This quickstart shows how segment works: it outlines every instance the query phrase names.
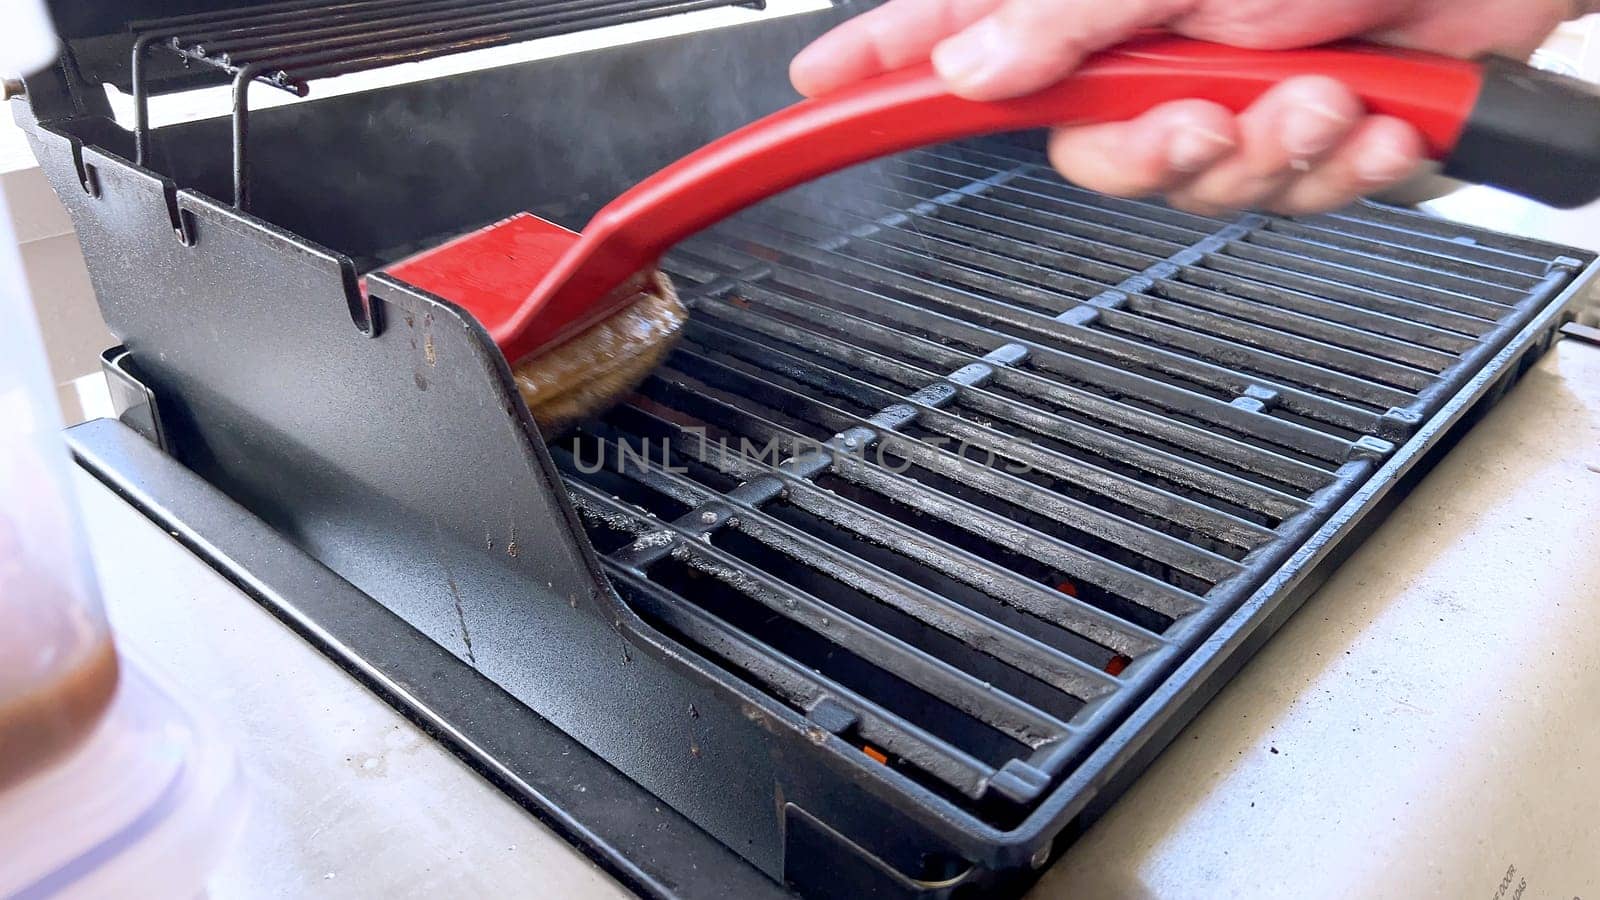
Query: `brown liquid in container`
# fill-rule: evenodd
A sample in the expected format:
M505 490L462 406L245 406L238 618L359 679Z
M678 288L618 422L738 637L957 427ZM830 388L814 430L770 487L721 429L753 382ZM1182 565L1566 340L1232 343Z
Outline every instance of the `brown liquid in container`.
M114 646L108 637L87 648L53 680L27 687L17 696L0 696L0 791L45 767L76 746L98 723L116 688L119 668ZM0 658L0 687L12 681L7 659Z

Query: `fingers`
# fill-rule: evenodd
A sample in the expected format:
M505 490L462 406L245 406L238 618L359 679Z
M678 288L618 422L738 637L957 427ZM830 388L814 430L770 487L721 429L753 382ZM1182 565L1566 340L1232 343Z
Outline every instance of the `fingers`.
M1052 137L1049 149L1051 162L1068 180L1101 193L1131 197L1170 191L1232 153L1239 143L1232 113L1221 105L1194 99L1163 105L1130 122L1058 130Z
M1231 209L1256 207L1287 214L1305 214L1339 208L1359 196L1391 186L1414 172L1425 154L1422 138L1412 126L1395 118L1366 115L1360 101L1340 83L1311 76L1284 82L1238 117L1220 105L1196 99L1163 105L1130 122L1058 129L1050 141L1050 160L1063 176L1076 183L1107 194L1129 197L1165 193L1176 208L1215 216Z
M930 59L955 93L974 99L997 99L1031 92L1065 76L1089 54L1126 39L1139 28L1166 25L1193 37L1252 47L1304 46L1355 34L1390 43L1468 57L1490 52L1526 57L1563 20L1595 4L1589 0L1434 0L1406 3L1366 0L1344 3L1233 3L1199 0L893 0L837 27L795 58L790 75L800 92L816 96L854 81Z
M1413 171L1422 155L1421 137L1402 121L1366 115L1360 100L1337 80L1305 76L1279 84L1237 117L1215 104L1199 100L1167 104L1131 122L1059 130L1051 142L1051 160L1069 180L1123 197L1165 192L1174 206L1208 214L1249 206L1297 213L1331 208L1394 183ZM972 99L993 100L1029 93L1065 77L1090 54L1126 39L1141 28L1172 22L1187 34L1200 25L1221 28L1227 21L1208 21L1202 0L1118 0L1109 4L1084 0L893 0L839 26L802 52L791 62L791 78L799 91L811 96L929 59L953 92ZM1398 23L1397 36L1441 44L1440 35L1420 35L1426 18ZM1538 4L1564 4L1567 0L1529 0ZM1496 5L1485 0L1461 0L1470 5Z
M1120 0L1110 3L1087 0L1004 0L992 11L934 47L931 54L933 65L955 94L977 100L1003 99L1029 93L1061 79L1079 65L1087 55L1126 39L1139 29L1168 22L1190 10L1197 0Z
M1212 214L1227 209L1262 206L1291 187L1299 178L1313 170L1356 129L1365 111L1359 99L1341 83L1324 77L1293 78L1273 88L1238 117L1239 149L1170 193L1172 202L1181 208Z
M1089 54L1126 39L1138 29L1167 22L1192 8L1198 0L1122 0L1113 4L1087 0L893 0L840 25L799 53L791 63L790 78L797 90L808 96L823 94L853 82L930 59L954 93L974 99L997 99L1029 93L1064 77Z
M996 9L1002 0L893 0L839 25L802 50L790 64L790 78L796 89L808 97L824 94L853 82L927 60L936 45Z
M1417 130L1403 120L1382 116L1366 118L1337 149L1309 172L1300 176L1267 204L1268 210L1286 215L1306 215L1338 209L1357 197L1393 186L1415 173L1424 157L1424 143Z

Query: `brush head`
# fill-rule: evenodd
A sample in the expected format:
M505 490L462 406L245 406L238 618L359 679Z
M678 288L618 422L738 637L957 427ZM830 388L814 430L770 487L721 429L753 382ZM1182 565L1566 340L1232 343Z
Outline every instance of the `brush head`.
M578 421L603 412L632 390L669 353L688 318L668 277L653 267L608 281L597 297L578 296L579 308L559 310L537 332L519 331L514 322L541 283L580 237L572 231L526 213L521 213L388 266L386 272L460 305L486 329L511 361L517 388L548 439ZM567 328L582 328L569 336L562 333Z
M555 437L578 422L603 413L633 391L671 352L689 317L669 278L658 270L647 273L641 290L629 304L564 342L517 362L513 367L514 380L523 399L547 439Z

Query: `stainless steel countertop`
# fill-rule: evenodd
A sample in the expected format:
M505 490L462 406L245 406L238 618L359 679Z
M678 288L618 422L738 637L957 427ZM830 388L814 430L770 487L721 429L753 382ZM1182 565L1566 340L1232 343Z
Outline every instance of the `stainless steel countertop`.
M1600 749L1600 497L1600 349L1568 340L1559 344L1447 458L1178 739L1124 798L1045 875L1037 897L1336 896L1493 896L1510 871L1509 898L1524 878L1531 898L1588 896L1600 882ZM96 482L83 477L83 495L105 592L122 646L150 662L232 736L253 785L252 811L243 839L215 876L211 897L539 895L592 898L621 896L620 887Z

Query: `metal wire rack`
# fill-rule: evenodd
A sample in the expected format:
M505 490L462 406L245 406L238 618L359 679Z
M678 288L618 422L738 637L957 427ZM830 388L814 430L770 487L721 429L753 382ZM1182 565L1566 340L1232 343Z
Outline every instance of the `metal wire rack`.
M241 209L249 208L249 86L256 81L305 97L311 81L579 31L722 7L764 8L765 0L354 0L331 4L302 0L289 1L129 23L134 38L131 69L135 106L136 162L147 165L150 150L149 93L146 66L151 48L163 48L193 63L212 67L233 77L232 128L234 205Z

